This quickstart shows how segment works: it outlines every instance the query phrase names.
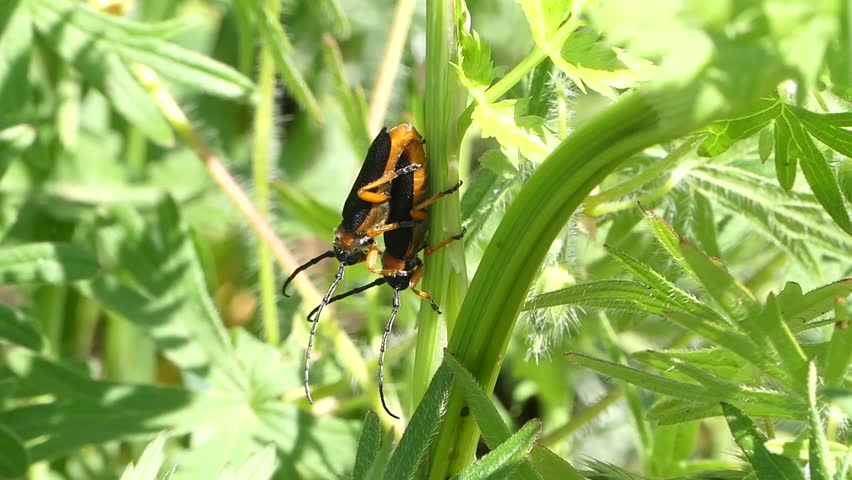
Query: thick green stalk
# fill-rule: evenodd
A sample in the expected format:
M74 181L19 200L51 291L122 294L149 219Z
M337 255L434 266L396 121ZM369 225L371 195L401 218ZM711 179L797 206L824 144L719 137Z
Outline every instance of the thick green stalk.
M256 206L260 214L265 218L269 219L269 165L274 122L273 121L275 98L275 67L270 45L262 41L260 55L260 67L258 77L258 101L254 117L253 174ZM280 333L277 319L275 274L271 254L268 246L263 242L257 242L261 316L266 342L272 345L280 344ZM269 0L268 5L273 15L277 15L280 2L276 0Z
M429 165L429 186L432 193L443 190L457 183L459 176L459 136L457 132L457 121L464 106L466 95L458 84L450 64L454 59L457 46L453 0L428 0L427 5L427 55L424 134ZM448 332L452 332L454 321L464 298L468 283L462 242L455 242L426 259L425 272L421 288L432 295L441 307ZM440 333L440 320L430 308L421 308L418 317L418 331L412 388L412 407L419 403L439 363L446 340ZM461 231L459 194L453 194L430 207L430 225L429 242L433 245Z
M633 94L622 99L579 128L553 151L524 186L508 210L488 247L472 282L449 343L449 350L474 376L487 392L492 391L521 306L550 245L567 220L594 187L622 161L645 148L679 136L702 120L690 115L691 96L683 94L656 95ZM472 417L459 415L464 402L460 393L455 387L450 396L446 417L433 446L429 478L443 480L448 473L457 473L472 461L479 434Z

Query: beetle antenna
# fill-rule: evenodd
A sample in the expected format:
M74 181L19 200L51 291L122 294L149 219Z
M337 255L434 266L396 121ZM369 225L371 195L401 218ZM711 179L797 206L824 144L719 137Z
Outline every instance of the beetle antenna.
M316 332L319 322L319 318L323 309L329 302L335 290L342 279L344 274L345 264L341 263L336 274L335 279L318 307L316 318L311 328L305 357L304 384L305 392L309 403L313 404L313 400L311 396L309 383L310 367L311 353Z
M301 265L295 269L292 273L285 281L282 287L282 294L286 297L290 297L286 292L287 287L298 274L302 271L314 265L320 261L326 258L330 258L334 256L334 250L330 250L310 260Z
M386 403L383 389L384 383L384 356L386 348L387 340L391 331L392 326L400 306L399 291L400 290L394 289L393 300L393 306L391 314L385 328L381 344L378 365L378 384L381 402L385 411L392 417L399 420L401 418L390 411Z
M329 304L334 303L342 299L369 289L382 284L386 283L386 279L382 277L370 283L353 289L342 294L336 295L327 302ZM310 322L314 322L315 320L314 316L320 308L318 305L309 314L306 319Z

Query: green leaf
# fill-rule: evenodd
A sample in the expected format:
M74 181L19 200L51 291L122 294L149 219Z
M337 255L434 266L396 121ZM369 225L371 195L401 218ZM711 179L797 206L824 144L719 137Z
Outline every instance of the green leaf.
M852 132L840 127L833 125L827 121L827 116L832 114L821 114L815 113L803 108L793 107L788 107L798 120L799 119L809 134L825 145L846 157L852 157Z
M512 162L514 169L518 168L518 155L539 164L552 150L555 145L556 140L544 126L543 120L539 117L525 116L526 102L512 99L490 104L478 103L472 114L472 121L481 128L483 138L492 137L498 141L503 151Z
M835 314L834 329L829 346L828 353L825 363L824 375L826 384L832 386L841 386L852 359L852 328L850 328L850 315L847 298L841 295L834 300L835 310Z
M23 477L27 472L30 462L30 457L21 440L16 433L0 422L0 452L4 452L0 457L0 476L12 478Z
M277 17L273 15L265 3L247 0L241 0L237 2L237 7L249 13L260 36L261 41L266 44L273 57L276 68L290 92L296 100L309 114L315 121L322 122L323 114L315 97L307 83L298 69L292 56L294 49Z
M74 245L59 243L34 243L17 246L0 248L0 283L12 284L23 283L65 283L88 278L93 276L99 271L100 267L95 257L88 251Z
M528 459L533 466L536 472L540 475L543 480L584 480L584 477L568 462L548 449L539 445L535 445L530 453Z
M839 161L838 169L837 167L838 181L839 185L844 196L848 202L852 203L852 158L844 158Z
M764 415L790 419L801 418L805 406L791 397L777 393L758 390L749 390L733 385L725 391L714 390L698 384L678 381L640 371L636 369L615 363L597 359L576 353L570 353L567 357L570 362L596 371L601 374L619 379L648 390L655 392L701 403L728 401L753 411L760 410Z
M824 58L829 44L837 35L839 28L839 7L841 2L832 0L816 2L791 2L784 0L767 0L763 6L770 31L777 40L778 53L784 64L793 68L801 82L801 87L805 92L813 88L823 65Z
M224 469L217 479L221 480L269 480L275 472L278 465L275 448L273 445L269 445L253 455L244 462L235 470L229 466Z
M545 293L528 299L521 308L526 311L563 305L574 305L586 308L598 308L632 313L638 311L651 315L663 315L665 311L675 307L675 304L662 295L657 295L653 288L635 282L612 280L582 283L558 290Z
M74 67L85 79L108 99L116 110L132 124L136 126L152 140L161 145L168 146L174 144L174 135L169 125L154 102L130 71L129 66L121 56L115 51L113 42L91 32L68 20L77 8L86 8L79 4L62 2L70 10L60 11L50 4L42 4L42 0L35 0L30 3L33 16L33 21L39 34L45 39L45 44L70 65Z
M777 298L783 317L788 321L794 321L803 323L814 319L832 309L836 298L842 298L852 294L852 279L844 279L815 289L803 295L800 285L794 282L788 282Z
M719 315L714 311L687 293L640 261L613 247L605 245L606 251L646 285L657 292L655 296L659 299L665 299L672 303L676 308L704 318L719 319Z
M625 89L634 86L638 81L647 79L653 71L653 65L649 62L639 59L630 59L631 68L621 60L620 56L628 56L623 52L618 52L609 45L603 42L600 34L584 29L571 31L558 53L554 53L551 46L541 46L548 52L553 63L573 81L581 91L585 92L587 87L613 100L617 98L616 88Z
M565 19L571 12L571 0L519 0L530 26L532 33L534 39L539 46L547 45Z
M749 221L755 232L761 234L764 238L791 253L807 270L815 271L820 268L810 251L814 247L823 248L843 258L852 248L852 237L830 223L822 208L813 195L795 192L784 192L768 179L742 169L716 165L705 165L699 168L690 170L688 176L690 185L730 212Z
M459 81L477 99L491 83L495 76L490 46L480 38L479 34L470 27L470 15L465 2L457 2L455 6L456 10L455 14L456 18L459 45L457 55L459 63L454 65Z
M352 480L368 480L368 474L378 455L381 449L381 427L379 417L372 411L368 411L364 419L361 436L359 440L358 449L356 456L355 464L352 476Z
M719 261L711 259L689 242L681 240L680 249L684 259L695 273L702 285L729 315L736 320L741 320L745 318L746 314L757 306L757 302L750 292L727 272Z
M455 380L462 390L466 403L478 424L487 445L492 449L496 448L510 437L511 433L494 406L485 394L481 387L467 370L449 353L445 353L444 362L452 371Z
M126 64L143 64L151 68L164 77L193 89L197 89L210 94L228 98L249 98L254 92L254 85L252 81L228 65L219 62L206 55L189 50L164 40L163 37L175 31L175 26L168 23L141 25L121 18L96 11L82 4L65 0L32 0L40 4L40 8L50 8L67 23L73 24L92 38L99 38L109 41L106 45L109 50L120 56Z
M28 11L22 0L7 0L3 8L0 12L0 112L8 113L21 111L30 99L30 82L28 78L30 59L33 48L31 19ZM0 178L4 169L0 159Z
M170 197L165 197L146 223L136 212L128 209L115 209L98 224L95 242L104 264L114 265L114 274L105 273L77 286L82 293L95 299L106 309L120 315L136 325L152 338L165 356L180 368L202 376L212 373L210 367L215 366L235 381L244 376L236 365L232 346L208 291L205 278L187 227L181 218L178 206Z
M752 317L756 322L762 336L767 337L782 365L789 375L796 390L804 395L807 376L808 360L782 317L782 313L775 295L770 293L762 310Z
M651 457L651 471L658 475L672 475L680 472L682 468L681 463L691 456L696 445L699 424L695 422L685 422L677 425L657 426L654 432L654 440Z
M36 131L34 127L22 124L0 130L0 178L1 180L11 162L17 158L32 145L36 138Z
M793 141L802 155L801 162L802 171L816 198L836 223L847 233L852 234L852 224L836 179L826 159L813 142L811 138L800 123L792 120L788 117Z
M52 459L89 443L97 443L140 434L152 433L169 428L197 428L238 413L239 397L213 396L204 397L180 388L126 384L115 382L99 382L87 378L75 371L23 349L16 349L7 356L7 364L22 384L17 395L27 393L33 396L48 395L51 401L30 402L24 406L0 412L0 422L13 430L28 444L32 442L29 451L33 461ZM110 418L110 422L93 422L93 415L103 418Z
M820 407L817 403L816 394L818 380L816 364L812 361L809 365L807 376L808 415L809 437L809 471L811 480L830 480L832 476L828 466L828 453L826 445L827 441L820 412Z
M4 338L14 343L37 351L42 349L44 343L44 339L40 331L33 320L25 315L20 311L0 304L0 338Z
M677 263L679 267L690 274L694 278L698 278L690 265L684 259L680 249L681 237L673 228L653 211L642 208L645 220L654 236L661 246L665 249L672 260Z
M444 410L443 406L453 377L450 367L443 364L436 372L422 400L413 415L402 437L396 450L389 461L383 478L391 480L408 480L414 477L419 467L420 462L426 453L433 436L440 423Z
M759 480L805 480L803 475L796 464L790 459L783 456L771 454L765 447L766 438L757 428L750 418L737 408L724 402L722 406L728 425L735 440L752 466L754 472Z
M798 160L801 154L792 137L792 129L786 117L782 115L776 119L774 128L775 162L776 177L780 186L788 191L792 189L796 179Z
M460 385L465 399L466 404L472 413L481 431L486 443L491 449L495 449L510 438L511 433L492 402L488 398L482 388L465 368L451 355L451 354L445 353L444 363L452 369L455 381ZM533 463L534 473L528 464L519 465L515 472L518 478L536 478L537 473L541 478L582 479L570 464L541 446L534 446L529 459ZM558 461L550 457L557 457Z
M707 129L709 134L697 149L700 156L713 157L725 152L735 143L751 136L766 128L770 122L781 114L782 104L776 99L763 99L753 107L736 118L713 123Z
M535 419L529 421L517 432L499 446L452 478L456 480L503 479L524 461L541 434L541 420Z
M759 136L758 151L761 162L766 162L773 151L775 146L774 128L769 127L762 129Z
M727 326L717 321L713 321L683 312L670 311L665 314L667 318L700 335L713 344L723 347L732 353L761 368L768 374L790 386L790 380L787 374L775 365L776 359L764 351L750 336L742 334Z
M129 463L122 473L121 480L157 480L159 478L159 472L162 467L165 460L163 449L165 441L165 436L160 434L146 446L139 460L134 464L133 462Z

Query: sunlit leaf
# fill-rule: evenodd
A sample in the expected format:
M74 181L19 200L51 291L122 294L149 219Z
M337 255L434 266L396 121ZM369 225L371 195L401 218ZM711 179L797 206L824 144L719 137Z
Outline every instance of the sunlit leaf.
M724 402L722 405L728 425L735 440L747 458L759 480L804 480L804 477L797 465L787 457L772 454L765 448L766 436L759 431L753 421L735 407Z
M23 108L29 100L30 92L30 82L28 78L30 59L33 48L31 19L24 1L20 0L7 0L4 6L0 11L0 111L7 115ZM3 169L2 153L0 153L0 177L2 177Z
M88 251L75 245L59 243L34 243L18 246L0 248L0 283L65 283L88 278L98 273L100 267L96 258Z

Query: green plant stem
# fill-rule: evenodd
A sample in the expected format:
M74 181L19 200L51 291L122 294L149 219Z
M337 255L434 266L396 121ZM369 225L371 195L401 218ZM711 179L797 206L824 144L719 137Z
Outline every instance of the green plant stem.
M269 186L270 158L273 136L273 120L275 100L275 64L267 42L261 43L260 64L258 78L258 102L255 110L253 148L253 175L255 195L255 202L258 212L265 218L269 219ZM274 269L269 248L264 242L257 242L258 271L260 295L260 308L264 334L266 342L274 346L280 344L280 336L275 299L276 294ZM278 15L279 0L268 0L268 7L273 15Z
M460 137L457 130L457 120L464 106L466 95L456 81L455 72L449 67L456 51L456 38L453 0L429 0L427 4L427 53L425 105L425 130L427 156L430 160L429 185L431 193L443 190L457 183L459 176L459 159ZM431 294L441 307L447 332L451 332L467 288L468 281L462 241L457 241L426 258L422 289ZM431 308L419 309L415 361L411 387L411 406L418 405L439 363L446 338L441 333L440 320ZM452 194L430 207L430 229L428 241L434 245L461 231L459 194Z
M579 128L553 151L523 187L508 210L487 248L468 292L449 343L449 350L474 376L487 392L492 391L523 300L551 243L570 216L590 192L622 161L645 148L679 136L702 124L717 112L693 111L694 95L687 91L658 92L650 91L624 97ZM456 474L472 461L479 434L472 418L460 416L464 397L453 387L448 403L447 414L432 448L429 478L443 480L447 473Z

